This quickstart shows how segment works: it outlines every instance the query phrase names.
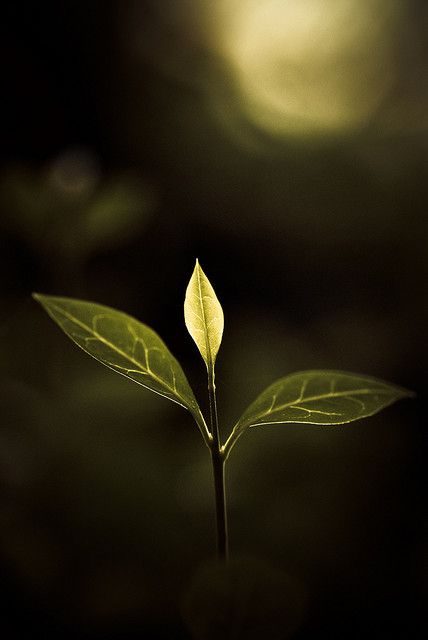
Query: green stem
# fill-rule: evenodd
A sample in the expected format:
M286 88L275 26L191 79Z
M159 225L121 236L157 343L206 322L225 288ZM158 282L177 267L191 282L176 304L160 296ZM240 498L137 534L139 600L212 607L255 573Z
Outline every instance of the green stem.
M224 472L225 458L221 447L219 435L214 373L214 366L208 366L208 388L212 439L211 448L211 458L212 462L215 496L216 516L217 544L218 556L222 561L226 561L228 557L228 539L227 516L225 489L225 476Z
M215 492L216 515L217 537L217 545L218 557L222 560L227 560L228 556L228 541L227 520L224 477L224 460L222 454L217 451L217 455L213 450L212 455L212 461Z

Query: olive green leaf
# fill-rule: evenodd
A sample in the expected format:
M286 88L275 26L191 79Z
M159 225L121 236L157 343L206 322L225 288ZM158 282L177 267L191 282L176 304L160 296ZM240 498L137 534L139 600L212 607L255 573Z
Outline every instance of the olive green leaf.
M50 316L77 345L100 362L120 374L188 409L195 419L207 445L211 437L192 390L180 365L157 334L150 328L129 315L106 306L70 298L33 294L34 298L41 304Z
M221 343L224 325L223 311L212 286L197 261L186 291L184 310L186 327L194 340L209 370L213 367Z
M249 427L287 423L303 423L323 425L335 425L347 423L372 415L399 399L412 396L413 392L371 377L337 371L323 370L314 370L295 373L282 378L275 382L259 395L243 414L236 425L225 448L229 450L242 432Z

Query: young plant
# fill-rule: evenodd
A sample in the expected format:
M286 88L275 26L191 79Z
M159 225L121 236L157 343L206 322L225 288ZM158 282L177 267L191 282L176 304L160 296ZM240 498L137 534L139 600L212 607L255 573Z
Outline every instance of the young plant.
M222 339L224 320L222 308L208 279L197 261L186 291L184 306L185 324L199 350L207 368L209 408L209 424L205 419L181 366L158 335L150 328L127 314L102 305L70 298L32 294L51 317L77 345L100 362L120 374L186 408L192 415L211 454L215 499L218 555L225 560L228 555L228 540L224 469L226 460L237 441L249 428L275 424L300 423L319 425L337 425L351 422L374 414L399 399L414 396L412 392L372 377L332 370L313 370L295 373L277 380L258 396L237 421L225 443L221 443L218 424L215 379L215 362Z

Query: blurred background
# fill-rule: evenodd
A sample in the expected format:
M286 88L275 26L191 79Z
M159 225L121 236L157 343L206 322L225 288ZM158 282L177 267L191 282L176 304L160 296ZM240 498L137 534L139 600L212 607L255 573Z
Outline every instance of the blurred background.
M427 590L425 390L426 386L428 142L428 7L424 0L154 0L25 2L4 1L1 26L2 90L0 197L0 498L1 632L4 639L46 638L128 639L141 638L421 638ZM181 362L202 405L206 408L204 366L183 324L184 291L198 256L225 310L225 333L216 369L221 430L225 437L244 408L274 379L298 369L334 368L374 375L415 390L419 395L361 423L335 428L290 425L250 431L233 450L227 474L233 563L227 576L210 563L215 549L213 501L209 459L198 430L184 410L108 371L76 348L29 297L32 291L85 298L122 309L155 328Z

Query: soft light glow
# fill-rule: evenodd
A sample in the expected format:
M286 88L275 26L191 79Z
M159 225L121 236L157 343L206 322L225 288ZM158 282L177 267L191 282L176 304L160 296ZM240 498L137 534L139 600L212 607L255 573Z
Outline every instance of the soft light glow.
M393 76L393 55L399 18L396 0L263 0L235 0L235 2L218 2L215 24L217 44L229 67L241 101L241 107L255 124L275 134L288 133L308 134L349 129L364 125L372 115L386 94Z

